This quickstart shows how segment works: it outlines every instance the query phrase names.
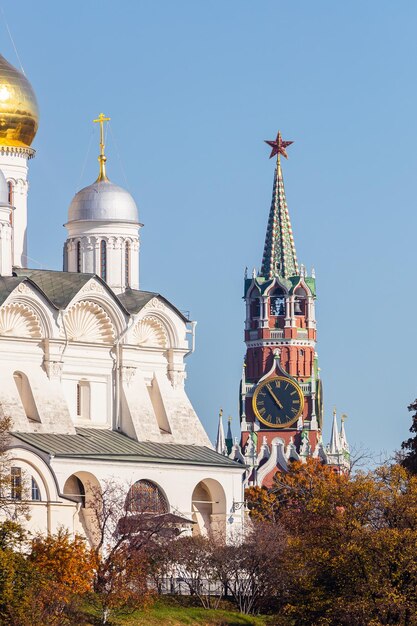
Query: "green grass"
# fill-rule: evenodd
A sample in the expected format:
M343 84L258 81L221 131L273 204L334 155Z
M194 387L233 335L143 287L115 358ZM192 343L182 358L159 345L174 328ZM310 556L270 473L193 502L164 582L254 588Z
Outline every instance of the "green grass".
M181 626L185 625L212 626L267 626L266 618L244 615L228 609L206 609L196 606L184 606L186 599L182 598L173 598L166 597L157 600L154 605L146 609L136 611L129 615L113 614L108 626ZM86 607L85 616L87 620L83 626L92 626L98 622L88 620L87 614L92 619L99 614L90 607Z

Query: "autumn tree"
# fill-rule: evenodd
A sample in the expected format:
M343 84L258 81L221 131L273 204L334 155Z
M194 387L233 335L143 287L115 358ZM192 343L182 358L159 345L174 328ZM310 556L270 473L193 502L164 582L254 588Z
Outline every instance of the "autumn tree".
M276 618L276 625L300 624L298 625L355 626L391 624L406 626L417 623L417 558L415 548L417 544L417 476L411 475L401 465L383 466L375 471L348 476L335 473L310 459L306 464L294 464L288 473L278 475L271 490L275 498L272 504L274 518L286 531L286 544L281 560L281 565L286 582ZM269 503L263 498L260 502L261 515L271 515ZM258 510L252 505L252 515L258 515Z
M411 428L408 430L414 435L403 442L401 447L404 452L400 463L407 469L414 474L417 474L417 399L408 406L408 411L413 412Z
M89 507L95 564L94 591L93 601L100 607L102 624L108 623L111 612L117 609L131 610L148 603L152 595L148 582L148 556L147 551L152 543L162 537L169 537L170 529L166 516L149 514L145 512L135 511L130 498L131 488L114 480L109 480L100 487L90 487L90 496Z
M85 539L77 535L73 539L67 530L61 528L55 535L37 536L31 541L31 549L28 560L36 571L39 584L37 586L37 604L42 613L44 624L47 619L58 624L65 624L65 618L79 599L92 589L95 562L91 550L87 547Z
M215 546L216 542L214 538L197 536L178 537L178 539L165 547L165 551L169 558L170 568L176 579L180 581L187 587L190 594L196 597L204 608L217 608L222 595L221 582L214 562Z
M1 524L0 541L0 624L7 626L61 626L74 623L73 619L74 601L81 598L91 587L93 576L93 565L90 553L83 539L76 537L72 539L68 533L62 530L55 535L30 539L26 531L16 522L8 521Z
M286 593L287 585L283 566L287 541L286 531L280 524L268 522L256 522L250 527L243 540L237 544L221 545L214 545L212 549L212 566L223 586L234 600L239 611L246 614L252 614L264 610L270 610L276 604L282 603Z

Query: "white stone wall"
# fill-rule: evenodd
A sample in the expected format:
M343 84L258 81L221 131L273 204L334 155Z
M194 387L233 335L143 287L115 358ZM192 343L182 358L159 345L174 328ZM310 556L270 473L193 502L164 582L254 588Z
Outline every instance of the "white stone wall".
M12 465L21 466L27 481L34 476L41 491L42 502L33 502L30 506L30 518L28 525L32 531L55 532L63 525L73 533L78 532L88 537L89 497L89 485L102 486L108 481L115 481L127 491L137 480L149 480L156 484L166 497L170 511L197 522L191 531L197 534L204 534L207 530L219 532L230 540L236 539L242 531L244 521L242 507L234 512L234 503L243 503L242 480L243 467L229 468L204 467L191 465L121 462L100 462L84 459L48 458L30 451L15 440L15 446L11 451ZM75 475L82 481L86 492L85 508L63 496L65 484L70 477ZM204 490L208 494L207 503L200 507ZM201 511L206 511L206 515L202 516Z
M74 426L94 426L121 429L135 439L212 446L184 390L185 369L184 358L188 350L186 323L175 310L158 297L154 297L138 314L128 318L116 301L97 279L92 278L69 303L65 311L58 311L32 286L22 282L0 307L0 406L5 414L12 416L15 429L30 432L74 432ZM89 412L77 416L77 386L79 382L88 383L90 391ZM14 374L19 373L24 377L30 390L27 402L19 394ZM26 408L33 400L36 406L36 418Z

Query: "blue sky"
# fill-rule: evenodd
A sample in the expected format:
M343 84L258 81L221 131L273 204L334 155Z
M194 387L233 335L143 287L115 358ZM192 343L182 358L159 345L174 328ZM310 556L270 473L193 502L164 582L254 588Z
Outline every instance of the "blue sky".
M34 145L38 154L30 164L29 251L34 266L60 269L67 208L75 191L96 179L98 133L91 120L101 111L112 117L108 139L108 174L113 181L127 187L137 201L142 223L141 288L160 292L197 321L197 351L188 360L188 393L212 439L215 434L219 407L234 416L237 435L238 388L244 351L242 290L244 269L260 266L273 179L273 164L263 140L274 138L279 127L285 139L294 140L283 172L299 261L316 270L318 295L318 350L325 393L326 422L324 439L328 439L333 405L349 416L346 426L351 444L389 455L407 437L410 420L406 407L417 395L416 182L417 96L417 5L414 1L326 0L226 0L85 1L20 0L18 12L11 0L3 0L2 6L24 68L37 94L42 119ZM14 64L18 63L4 23L1 19L1 53Z

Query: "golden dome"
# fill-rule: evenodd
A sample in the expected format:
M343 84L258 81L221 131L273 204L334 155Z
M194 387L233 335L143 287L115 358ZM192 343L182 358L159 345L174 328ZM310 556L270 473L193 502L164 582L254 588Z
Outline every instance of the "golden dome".
M39 116L37 103L35 94L29 82L24 75L9 63L0 54L0 146L6 146L29 147L35 137L38 127L38 120Z

